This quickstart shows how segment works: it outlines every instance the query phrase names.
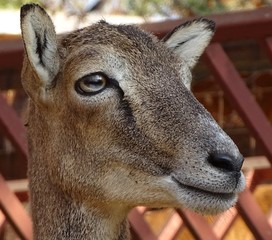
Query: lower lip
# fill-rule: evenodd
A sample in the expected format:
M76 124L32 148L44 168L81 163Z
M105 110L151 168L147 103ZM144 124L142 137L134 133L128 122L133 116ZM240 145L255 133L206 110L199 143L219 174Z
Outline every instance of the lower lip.
M191 186L185 185L179 182L176 178L172 176L172 179L177 185L190 191L192 191L204 194L205 195L214 196L212 197L217 197L219 198L228 200L231 199L237 195L233 193L225 193L213 192L198 188L193 187Z

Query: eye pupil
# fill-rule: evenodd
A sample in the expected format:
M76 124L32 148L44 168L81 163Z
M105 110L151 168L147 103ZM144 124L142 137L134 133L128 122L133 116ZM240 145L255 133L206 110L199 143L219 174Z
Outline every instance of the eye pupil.
M85 87L83 88L94 89L98 89L104 86L105 82L104 78L103 77L98 75L93 75L95 76L92 76L84 78L82 82L81 81L81 86Z
M93 74L87 75L83 77L76 82L75 88L78 93L85 95L90 95L98 93L105 89L105 88L107 84L107 78L104 74L100 73L95 73Z

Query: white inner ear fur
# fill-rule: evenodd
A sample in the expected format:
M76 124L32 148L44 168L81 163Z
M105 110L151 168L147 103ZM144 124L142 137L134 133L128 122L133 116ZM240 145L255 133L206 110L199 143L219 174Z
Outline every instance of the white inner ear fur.
M59 65L59 59L57 51L57 44L56 35L53 24L50 19L46 14L35 9L37 11L31 11L23 18L22 23L22 33L28 58L33 68L36 72L43 83L44 87L51 84L51 82L56 75L58 71ZM37 53L38 45L40 43L41 53Z
M181 67L180 72L181 78L184 85L185 85L187 89L191 91L191 87L192 77L191 71L189 70L187 66L186 66L182 68Z
M213 31L209 25L211 23L201 20L193 21L190 23L185 24L180 26L180 28L173 32L171 36L165 41L166 45L182 58L191 69L196 63L198 59L203 52L206 47L209 43L213 34Z
M187 73L190 72L187 68L193 68L199 58L210 41L214 31L214 25L211 21L203 19L198 19L200 20L195 20L181 25L175 29L166 38L165 42L166 46L179 56L184 64L180 70L181 78L185 86L190 90L191 86L192 77Z
M41 65L39 56L36 52L37 44L34 30L31 22L27 22L26 24L27 26L25 30L25 34L24 39L26 45L26 49L28 57L29 60L32 66L37 73L41 81L42 80L43 81L45 85L50 81L49 73L47 69L42 65Z

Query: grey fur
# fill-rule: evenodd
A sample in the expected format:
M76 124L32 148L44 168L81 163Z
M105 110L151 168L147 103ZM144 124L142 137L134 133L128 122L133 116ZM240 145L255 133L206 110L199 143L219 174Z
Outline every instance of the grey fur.
M135 26L114 26L102 21L89 27L75 31L57 39L53 24L48 15L38 5L24 5L21 11L21 24L26 53L22 73L22 83L30 98L28 124L28 137L30 158L29 169L31 204L35 239L104 239L128 239L129 235L126 217L129 211L138 204L153 207L185 207L203 213L218 213L231 207L237 199L237 195L244 187L244 178L240 171L241 160L238 171L229 172L211 165L208 161L209 155L221 153L230 155L235 162L242 156L233 142L223 131L188 89L191 79L190 69L207 45L213 33L213 28L208 26L211 22L203 20L195 21L176 29L173 34L175 42L170 35L163 42ZM108 76L107 87L102 91L91 96L85 95L75 90L76 82L83 77L98 72ZM178 42L175 48L175 43L184 30L199 35L199 46L190 46L189 39L184 46ZM194 37L194 44L198 43L198 36Z

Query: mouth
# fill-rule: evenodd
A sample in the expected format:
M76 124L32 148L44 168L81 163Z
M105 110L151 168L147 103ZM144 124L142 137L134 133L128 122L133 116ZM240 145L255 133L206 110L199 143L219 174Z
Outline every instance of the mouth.
M195 193L199 196L211 197L216 199L220 199L224 201L224 200L227 201L233 200L233 198L236 198L237 194L233 192L218 192L210 191L200 188L199 188L192 186L186 185L182 183L173 176L171 176L172 180L181 188L188 191L189 192Z

